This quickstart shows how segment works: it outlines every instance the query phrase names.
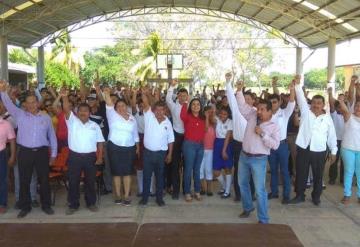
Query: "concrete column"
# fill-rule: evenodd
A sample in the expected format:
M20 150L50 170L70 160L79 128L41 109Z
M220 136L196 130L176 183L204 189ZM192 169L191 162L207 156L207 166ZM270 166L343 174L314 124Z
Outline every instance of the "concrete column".
M336 39L334 38L330 38L328 41L328 66L327 71L328 87L332 87L334 91L335 89L335 64L336 46Z
M296 47L296 75L300 75L301 77L301 83L303 86L304 79L303 72L303 68L302 53L303 49L300 47Z
M0 36L0 63L1 69L0 71L1 79L8 81L9 80L8 63L8 41L6 36Z
M40 89L44 87L45 87L45 75L44 71L45 61L44 52L44 48L45 47L42 46L38 47L38 54L37 71L37 78L39 90Z

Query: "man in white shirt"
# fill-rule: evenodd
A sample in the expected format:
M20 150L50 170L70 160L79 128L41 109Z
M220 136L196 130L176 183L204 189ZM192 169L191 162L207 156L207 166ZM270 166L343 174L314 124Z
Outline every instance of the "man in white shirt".
M313 174L314 187L312 193L312 201L317 207L320 203L320 198L322 191L322 180L326 157L327 146L331 152L331 160L333 161L338 150L337 145L336 134L334 125L330 115L326 113L324 109L325 103L324 97L320 95L315 95L312 99L310 109L300 84L300 77L297 75L295 89L297 100L301 114L301 118L299 130L296 142L298 149L296 164L296 189L296 197L292 199L289 203L294 204L300 203L305 201L305 195L306 183L309 171L309 167L311 166Z
M62 89L60 92L63 102L63 109L65 113L68 132L68 143L70 151L68 161L68 175L69 179L68 202L69 207L66 211L66 215L70 215L77 211L80 205L79 201L80 195L80 185L81 173L84 172L85 198L86 204L88 209L93 212L97 212L98 210L96 203L96 192L95 188L97 165L103 164L103 145L105 141L101 130L98 124L90 120L90 107L85 103L79 104L76 117L70 108L66 90Z
M337 139L337 142L338 150L336 154L336 160L330 165L329 170L329 183L330 185L334 185L337 178L338 172L338 165L340 159L340 183L343 183L344 173L344 167L342 159L340 156L340 149L344 131L344 127L345 123L343 114L342 113L339 101L335 100L332 94L332 90L331 86L328 90L329 101L330 109L330 114L332 119L334 123ZM343 95L339 95L339 98L344 96Z
M268 195L268 199L279 198L278 189L278 182L279 166L283 182L283 196L282 203L285 204L289 201L290 197L291 188L290 177L288 166L289 158L289 146L287 142L287 130L288 122L294 110L295 106L295 96L294 81L290 85L290 98L287 106L283 109L280 108L281 103L280 96L275 92L279 92L276 89L276 81L273 81L274 93L267 98L271 102L273 115L272 116L272 121L276 123L279 127L281 136L279 149L272 150L268 158L269 163L271 172L271 191Z
M174 134L171 123L165 115L165 104L159 101L155 103L152 112L149 102L148 96L149 92L145 87L142 91L142 99L144 106L143 110L144 114L145 129L144 132L144 159L143 182L143 189L142 200L138 203L144 206L148 203L148 199L150 192L151 177L154 171L156 182L156 201L159 207L166 205L163 200L164 168L164 163L169 164L171 163L173 150Z
M184 128L183 123L180 117L180 114L182 106L188 99L188 91L184 88L179 89L177 92L177 99L175 102L173 99L174 90L177 85L177 81L173 80L170 86L167 91L166 98L166 103L171 113L175 138L173 154L171 168L172 178L171 176L173 191L172 198L176 200L179 199L180 183L180 168L179 166L181 161L182 155L182 145L184 138Z
M230 72L225 75L226 83L225 87L226 89L226 95L228 100L229 106L231 110L233 123L233 152L234 158L233 156L234 162L234 185L235 201L240 201L241 196L238 178L238 167L240 155L242 148L242 143L244 138L244 134L247 123L246 119L242 115L239 110L233 88L231 85L231 78L232 76ZM252 184L251 189L252 195L254 195L254 187L252 179L250 183Z

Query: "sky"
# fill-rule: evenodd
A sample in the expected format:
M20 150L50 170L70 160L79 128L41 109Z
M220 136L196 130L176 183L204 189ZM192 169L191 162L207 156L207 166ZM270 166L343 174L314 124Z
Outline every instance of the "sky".
M81 29L72 33L71 35L73 44L77 47L79 52L83 53L89 50L107 45L115 44L115 41L111 39L112 35L111 30L114 22L104 22L102 23L96 24L86 28ZM296 55L296 48L273 48L274 57L274 61L272 65L268 70L268 72L272 71L276 71L284 73L295 73ZM360 39L353 39L355 40L346 41L336 46L336 66L348 64L360 63L359 49L360 45ZM327 68L327 48L320 48L315 51L306 61L304 64L304 73L315 68ZM312 50L305 48L303 50L303 60L307 58L311 54ZM224 62L223 60L218 62Z

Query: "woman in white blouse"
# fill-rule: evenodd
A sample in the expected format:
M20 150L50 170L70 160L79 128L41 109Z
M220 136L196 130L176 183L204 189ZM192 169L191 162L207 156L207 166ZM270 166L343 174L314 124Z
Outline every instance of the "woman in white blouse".
M357 100L354 105L354 111L352 114L349 110L344 101L340 101L340 105L342 110L345 122L344 132L343 137L341 149L341 153L344 164L344 196L341 202L346 205L350 203L350 200L352 192L352 180L355 172L357 180L357 189L358 187L357 196L359 204L360 202L360 100Z
M106 115L108 120L110 133L108 139L108 152L110 163L111 171L113 178L113 186L115 201L116 204L120 204L128 206L132 203L129 197L131 182L131 175L133 171L133 167L136 156L139 154L139 138L136 120L128 111L128 106L125 100L120 99L114 104L111 99L110 94L110 89L105 87L104 91L106 106ZM124 187L122 190L122 183ZM124 195L121 194L123 190Z

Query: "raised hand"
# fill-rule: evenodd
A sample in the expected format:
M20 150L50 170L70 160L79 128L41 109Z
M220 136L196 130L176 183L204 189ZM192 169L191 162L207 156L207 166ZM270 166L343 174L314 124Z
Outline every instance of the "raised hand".
M5 92L7 88L7 82L4 80L0 80L0 92Z
M275 76L273 77L272 78L272 83L273 87L275 85L277 85L278 79L278 78L279 77Z
M176 86L178 83L177 79L173 79L171 83L172 88L173 87L177 87Z
M237 89L237 91L241 91L242 90L244 86L244 82L240 80L239 79L236 83Z
M301 80L301 76L300 75L296 75L294 78L295 84L300 85Z
M66 87L62 87L59 92L59 95L62 97L67 97L69 93L68 89Z
M232 77L232 73L230 72L229 72L225 74L225 77L226 81L230 81Z

